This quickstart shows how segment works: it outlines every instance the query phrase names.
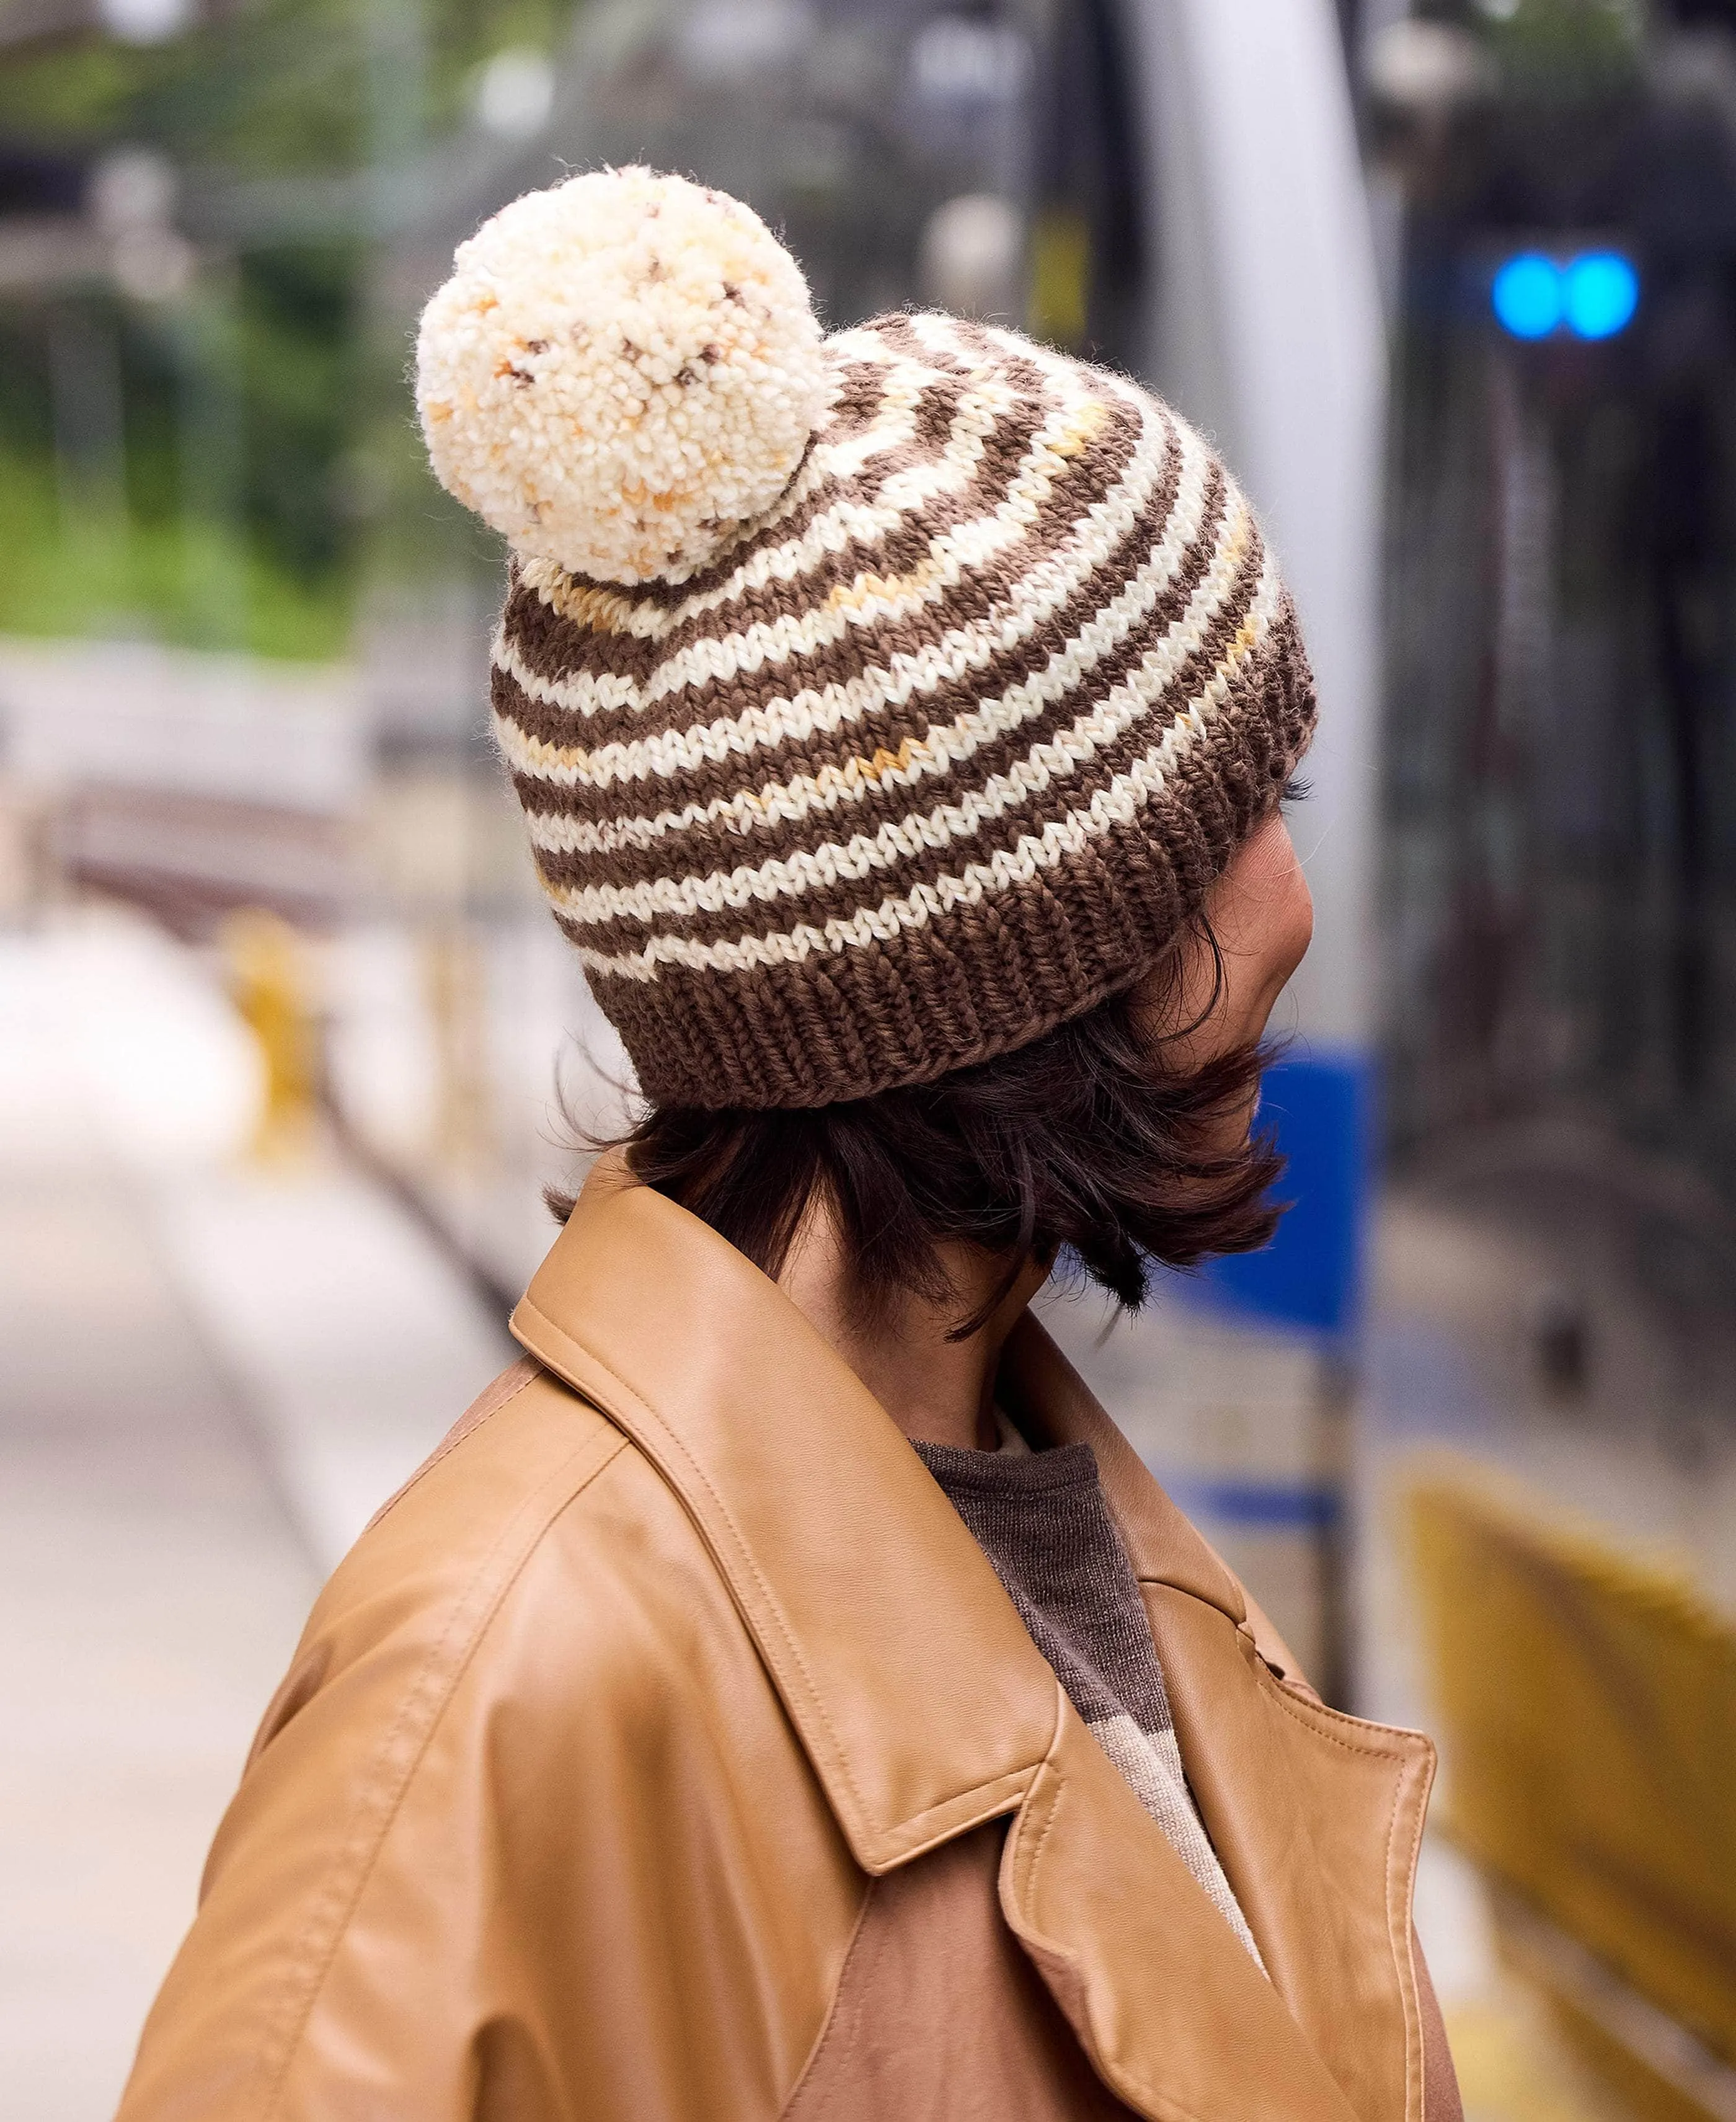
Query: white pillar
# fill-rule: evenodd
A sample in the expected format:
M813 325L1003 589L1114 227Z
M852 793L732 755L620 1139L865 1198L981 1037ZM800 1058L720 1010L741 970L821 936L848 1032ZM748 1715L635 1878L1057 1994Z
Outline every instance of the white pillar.
M1377 799L1378 555L1385 376L1384 335L1368 203L1338 24L1332 0L1134 0L1147 110L1155 121L1157 283L1152 336L1154 380L1217 442L1258 510L1297 600L1321 692L1321 727L1304 773L1314 792L1295 821L1318 909L1318 941L1294 987L1295 1024L1318 1049L1367 1049L1375 1006L1371 914Z

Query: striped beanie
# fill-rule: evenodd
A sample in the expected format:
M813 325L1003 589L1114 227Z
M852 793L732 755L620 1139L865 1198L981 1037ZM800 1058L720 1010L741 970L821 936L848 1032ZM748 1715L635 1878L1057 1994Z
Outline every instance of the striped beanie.
M896 314L824 337L796 264L744 205L679 178L628 168L586 175L516 201L464 244L420 326L418 406L437 476L508 540L510 582L492 657L494 721L549 901L656 1105L810 1107L924 1082L1020 1046L1137 979L1169 949L1243 839L1272 811L1312 731L1314 694L1294 611L1248 505L1214 454L1171 409L1133 383L996 328L933 314Z

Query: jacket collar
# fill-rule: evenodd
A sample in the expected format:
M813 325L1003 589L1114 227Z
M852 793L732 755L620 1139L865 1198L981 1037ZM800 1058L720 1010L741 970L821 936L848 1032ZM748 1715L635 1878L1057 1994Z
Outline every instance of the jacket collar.
M969 1533L880 1405L779 1289L702 1222L630 1179L620 1158L601 1159L511 1322L520 1342L628 1433L683 1500L742 1614L855 1858L869 1873L885 1872L992 1816L1016 1813L1002 1868L1002 1908L1106 2080L1137 2112L1232 2122L1399 2122L1412 2102L1349 2101L1320 2049L1256 1967L1076 1717ZM1034 1321L1010 1338L1002 1382L1016 1412L1053 1442L1090 1441L1156 1628L1168 1598L1210 1623L1203 1686L1248 1697L1254 1662L1224 1649L1248 1637L1246 1608L1237 1582L1169 1503ZM1190 1772L1213 1789L1237 1783L1228 1764L1210 1762L1215 1718L1182 1732ZM1282 1910L1249 1915L1267 1961L1286 1961ZM1185 1628L1160 1647L1166 1661L1191 1656ZM1258 1824L1236 1846L1265 1861ZM1247 1908L1250 1886L1225 1856ZM1382 1875L1383 1921L1393 1883Z
M953 1509L875 1400L777 1288L705 1224L626 1176L612 1157L599 1161L563 1232L513 1316L512 1331L529 1349L624 1428L681 1497L730 1587L858 1863L876 1874L1015 1804L1054 1735L1054 1679Z

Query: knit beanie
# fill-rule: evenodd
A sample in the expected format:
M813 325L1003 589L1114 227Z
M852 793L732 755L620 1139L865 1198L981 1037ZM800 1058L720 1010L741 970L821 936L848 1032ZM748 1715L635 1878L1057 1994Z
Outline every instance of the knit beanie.
M1127 379L983 323L902 312L824 336L798 266L747 206L680 178L628 167L582 175L516 200L464 244L419 328L418 406L436 475L508 540L509 587L491 658L494 722L548 899L656 1105L812 1107L926 1081L1017 1048L1136 980L1169 948L1240 843L1272 809L1312 731L1314 694L1293 609L1248 507L1212 451L1168 406Z

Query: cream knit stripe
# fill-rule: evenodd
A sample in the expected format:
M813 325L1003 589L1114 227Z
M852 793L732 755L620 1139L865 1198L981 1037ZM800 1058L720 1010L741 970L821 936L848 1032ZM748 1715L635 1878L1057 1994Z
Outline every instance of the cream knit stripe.
M695 642L665 661L642 683L624 675L580 671L563 680L542 678L523 665L502 624L495 635L492 660L540 703L586 717L604 712L641 712L665 696L707 681L722 682L765 664L811 657L857 627L895 624L942 598L968 573L981 570L1040 522L1044 504L1071 460L1055 452L1094 400L1053 408L1027 449L1014 481L995 509L931 540L928 558L908 576L885 582L866 571L856 581L871 587L830 594L814 609ZM840 503L838 550L854 535L860 544L873 546L906 520L903 511ZM1153 484L1164 456L1162 434L1141 444L1108 494L1080 520L1086 522L1136 478Z
M1018 409L1018 400L1003 386L997 384L958 407L940 456L892 476L882 484L880 502L870 506L847 498L816 516L801 537L779 550L790 560L787 568L744 567L738 574L756 579L732 582L676 608L655 610L656 624L646 623L646 605L626 608L611 597L607 613L609 631L662 638L701 612L716 612L725 629L689 645L687 655L702 661L711 643L742 638L728 632L726 605L780 576L790 582L852 543L873 552L927 501L949 491L964 492L977 475L998 419ZM584 714L625 708L637 711L658 696L658 680L679 666L679 657L659 666L648 684L610 674L590 674L571 682L571 695L550 703ZM553 608L588 627L596 620L591 590L578 591L558 571L525 562L520 578ZM504 613L491 648L497 665L511 649Z
M1132 491L1112 505L1105 501L1099 520L1082 519L1076 536L1033 568L1015 605L959 628L916 649L895 651L883 665L869 665L850 678L758 704L743 717L587 750L552 744L525 731L503 709L497 717L502 751L515 770L557 786L596 785L678 773L698 759L782 744L792 736L827 735L894 705L906 707L948 683L956 684L1030 638L1073 600L1095 569L1126 540L1138 522L1139 505L1162 468L1155 456ZM1052 657L1049 677L1036 680L1046 701L1071 676L1082 676L1106 647L1149 611L1165 591L1200 534L1210 473L1201 446L1188 436L1193 461L1184 460L1165 528L1141 568L1069 647L1075 661L1063 668ZM528 675L509 645L497 666L521 686Z
M995 776L955 804L884 823L876 833L728 872L653 880L629 887L544 886L554 910L572 927L595 927L623 918L650 923L661 918L684 918L864 880L878 870L895 869L928 850L941 849L1034 802L1058 778L1071 778L1150 713L1187 654L1173 641L1149 653L1132 678L1052 741L1034 748L1010 775ZM1267 563L1252 603L1218 670L1233 669L1262 641L1277 608L1277 579Z
M805 923L788 931L713 943L665 936L654 937L639 951L614 955L575 942L586 971L641 982L655 981L660 963L695 970L746 971L889 942L963 905L978 906L992 895L1030 884L1113 830L1128 828L1208 727L1228 694L1230 681L1253 644L1239 635L1234 652L1152 748L1080 808L1044 825L1039 836L1024 835L1012 849L997 850L987 862L969 864L959 874L916 885L909 893L819 927Z
M859 689L862 699L903 700L982 665L1029 637L1073 599L1094 568L1132 532L1169 459L1163 437L1147 432L1115 486L1076 521L1072 535L1031 568L1017 604L956 628L916 651L897 651L884 666L870 666L842 685ZM546 680L528 666L504 627L496 632L492 663L531 699L561 712L639 711L663 692L664 665L642 689L630 678L604 674L564 682ZM1199 504L1206 488L1207 460L1197 440L1183 430L1176 439L1183 457L1171 526L1179 509L1190 540L1197 525ZM548 764L525 769L563 779L562 765L581 775L589 769L574 764L587 754L526 736L524 742L540 744ZM841 696L839 685L795 696L819 699ZM941 586L955 587L965 569L949 568ZM1159 549L1170 550L1173 533L1167 526ZM806 623L817 632L822 620L814 614ZM826 629L834 638L843 627Z
M1128 524L1082 524L1076 551L1064 566L1047 559L1033 569L1015 614L959 629L919 649L894 652L884 666L871 666L849 678L757 704L740 715L637 740L619 740L592 750L553 744L525 731L506 713L497 713L497 735L512 771L557 787L603 788L616 783L679 777L706 760L720 761L834 733L894 704L906 706L1031 638L1122 544L1138 513L1132 510ZM1197 479L1187 475L1150 559L1106 611L1122 606L1129 625L1153 607L1199 536L1210 481L1202 465ZM1218 553L1241 502L1228 496L1213 549ZM1015 723L1040 706L1015 712ZM505 671L519 683L516 667Z
M1072 599L1095 568L1132 532L1169 461L1172 446L1181 459L1175 502L1159 546L1168 551L1178 511L1190 540L1197 526L1197 505L1206 489L1211 460L1192 432L1178 423L1173 433L1149 425L1113 486L1076 520L1071 535L1030 568L1018 605L954 629L918 652L898 652L881 672L871 667L849 683L885 681L885 699L906 699L950 675L959 675L1028 637ZM527 666L503 624L492 642L492 664L537 703L588 717L601 711L637 710L669 689L661 682L669 666L660 666L643 687L628 677L591 673L565 681L547 680ZM920 665L935 673L907 690L903 673ZM550 756L569 760L581 755L549 746Z
M913 314L910 319L924 343L940 348L973 370L985 365L997 367L1008 358L1036 371L1051 382L1069 389L1076 388L1081 376L1089 377L1091 388L1109 383L1127 395L1135 389L1109 371L1088 368L1074 358L1025 339L1003 327L979 322L973 329L988 339L992 350L987 356L955 317L943 312L927 311Z
M915 442L915 414L929 375L920 365L906 361L888 381L886 393L866 431L843 442L812 448L790 485L763 516L742 526L738 543L753 547L749 558L725 581L672 605L636 598L628 586L600 585L570 575L553 559L526 554L520 561L520 580L553 609L587 627L595 624L600 601L610 631L643 639L661 638L703 610L729 604L745 591L785 572L776 563L782 559L790 563L786 580L800 572L797 559L811 540L804 534L773 547L757 542L803 507L827 479L844 472L846 481L862 460Z
M909 327L920 341L932 352L961 361L972 367L981 365L981 354L968 346L957 329L957 319L942 312L926 311L910 314Z
M744 834L770 821L800 823L814 813L862 801L877 788L916 787L922 779L945 774L1081 686L1103 657L1124 641L1168 588L1198 531L1207 484L1203 460L1193 492L1181 491L1165 537L1124 588L1035 674L899 747L898 764L882 766L858 758L749 791L651 816L625 816L600 821L580 820L562 812L531 812L526 818L534 846L557 853L608 853L628 846L642 848L670 833L720 824ZM824 734L893 703L905 704L950 680L957 682L1008 643L1005 627L959 629L959 648L947 654L947 642L892 658L885 672L869 671L824 694L798 694L789 705L805 704ZM502 717L498 726L509 763L531 741ZM1015 638L1028 638L1056 602L1045 596ZM1243 535L1229 528L1227 512L1223 539ZM1192 602L1175 624L1187 624ZM1220 549L1212 565L1224 565Z
M817 692L805 692L757 707L740 718L581 753L548 746L502 716L497 716L497 737L511 769L558 787L597 788L651 779L678 779L706 762L819 739L825 741L892 704L908 704L951 675L945 667L921 685L922 671L866 674ZM1082 683L1104 652L1150 612L1193 541L1172 518L1172 530L1150 564L1150 581L1132 587L1049 661L1043 671L924 736L938 774L992 738L1008 735ZM1225 548L1245 535L1246 507L1236 495L1219 522L1209 564L1186 610L1167 630L1171 635L1197 612L1202 588L1225 584Z
M977 325L992 344L987 354L960 325L960 320L945 312L926 311L904 313L898 320L931 355L939 354L973 372L1000 367L1009 356L1052 381L1071 386L1086 372L1077 360L993 326ZM826 348L841 362L905 358L901 349L889 346L884 334L889 320L881 318L841 332L825 341ZM956 371L936 369L936 375L956 376Z
M974 386L960 397L949 426L947 443L938 456L903 467L887 475L880 489L882 506L873 513L884 520L890 511L894 521L918 512L931 499L964 490L978 474L985 454L985 445L1001 420L1020 409L1020 400L1001 377L987 376L973 380ZM1051 420L1066 409L1063 404L1051 409Z
M800 821L815 806L861 798L870 784L915 787L920 779L947 774L987 744L1006 738L1085 685L1093 669L1144 619L1174 573L1174 556L1164 554L1153 564L1151 582L1125 593L1085 627L1036 674L901 746L897 761L881 768L859 757L810 775L717 802L758 808L758 816ZM1211 559L1185 608L1144 659L1146 668L1172 673L1201 643L1236 572L1251 521L1239 496L1220 523ZM832 699L805 694L755 712L751 735L756 743L777 746L791 737L827 739L897 698L916 698L914 686L900 686L894 694L855 682L830 689ZM641 746L618 748L614 759L590 758L588 773L559 776L563 785L600 787L651 778L679 778L706 757L723 760L729 749L717 741L710 732L673 732ZM551 851L586 852L585 835L614 826L655 827L656 819L612 820L603 828L543 813L531 814ZM536 741L501 717L497 725L502 750L514 769Z
M908 574L887 581L865 569L848 589L840 587L808 611L750 625L736 633L702 638L665 661L644 682L621 674L581 672L565 680L544 679L523 663L503 624L492 645L492 661L540 703L587 717L603 712L642 713L665 696L710 682L726 684L747 670L815 656L856 629L896 625L941 600L969 572L983 568L1038 524L1066 462L1051 447L1055 438L1066 439L1069 417L1065 408L1038 437L1015 484L990 516L969 520L930 542L929 556ZM839 512L856 521L856 544L872 548L906 520L902 513L852 505ZM1137 463L1149 486L1163 460L1142 446L1125 468L1111 495L1118 494ZM852 525L846 520L838 541L839 550L849 540ZM1105 504L1100 501L1081 520L1086 521Z

